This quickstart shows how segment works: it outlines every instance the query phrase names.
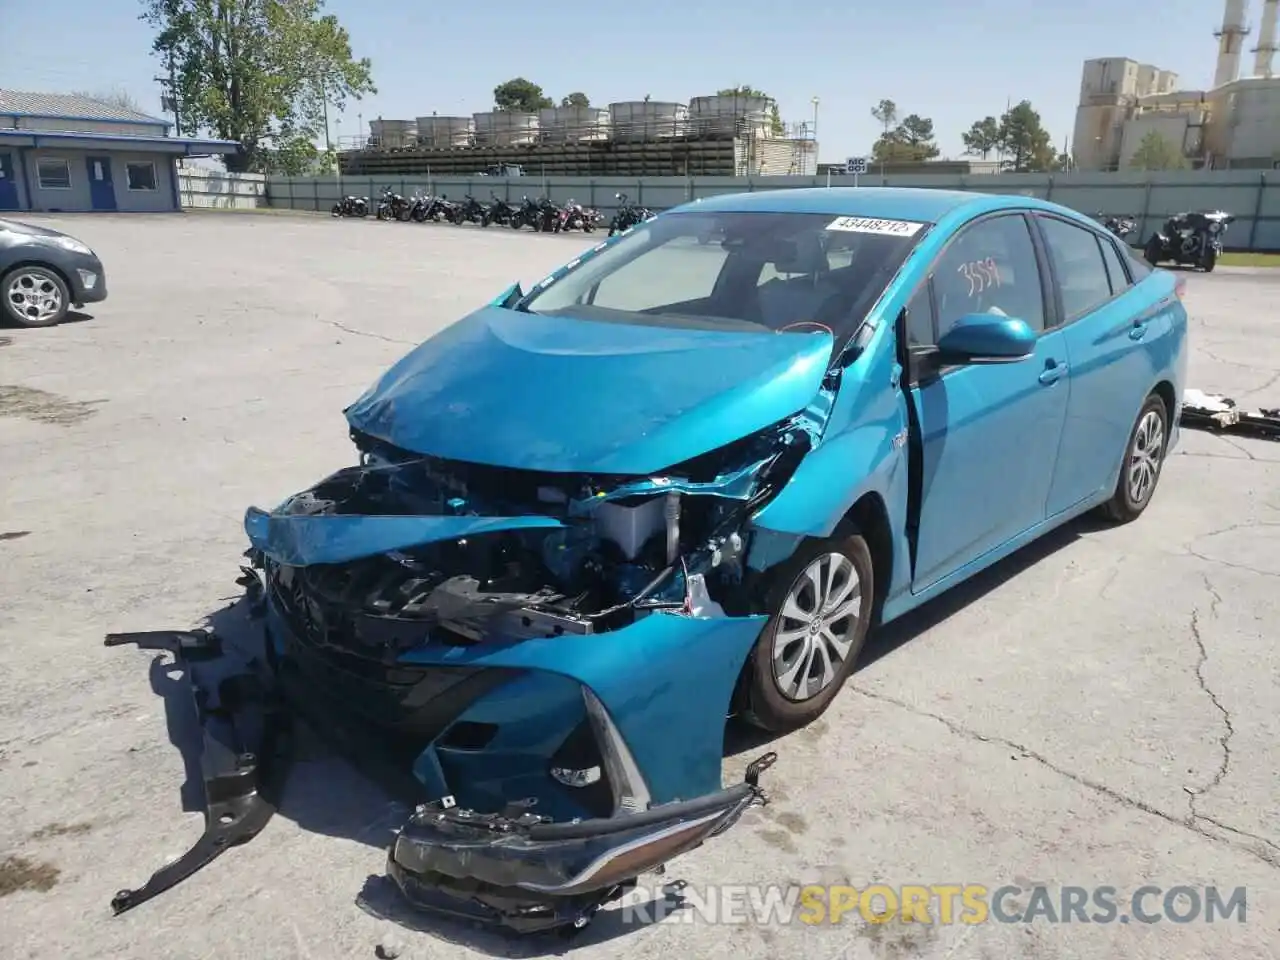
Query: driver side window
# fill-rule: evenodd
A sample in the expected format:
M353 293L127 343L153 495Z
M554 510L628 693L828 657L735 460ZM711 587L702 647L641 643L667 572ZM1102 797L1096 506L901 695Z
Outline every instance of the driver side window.
M1021 213L988 218L963 228L936 263L932 272L937 313L937 334L939 339L965 315L988 313L1024 320L1036 333L1045 329L1044 297L1039 267L1028 223Z

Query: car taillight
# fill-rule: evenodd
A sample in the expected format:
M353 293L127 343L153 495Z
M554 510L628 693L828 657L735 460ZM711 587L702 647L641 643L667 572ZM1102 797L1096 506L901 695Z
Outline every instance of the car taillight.
M1178 277L1175 281L1175 293L1179 300L1183 300L1185 297L1186 287L1187 289L1186 280L1184 277Z

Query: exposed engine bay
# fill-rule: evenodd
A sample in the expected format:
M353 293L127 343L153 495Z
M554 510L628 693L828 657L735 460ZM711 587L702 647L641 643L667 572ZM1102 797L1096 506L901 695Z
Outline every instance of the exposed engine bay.
M497 636L507 640L602 632L629 624L648 611L673 610L696 616L720 616L744 607L744 520L785 482L814 439L808 419L797 417L652 478L561 475L446 461L400 451L353 432L362 460L285 501L264 523L265 528L295 518L472 518L478 521L467 535L419 543L338 562L330 555L308 554L299 565L272 565L276 588L286 596L367 614L351 622L369 635L349 638L359 648L385 647L392 654L400 645L380 621L393 620L432 624L432 639L447 643L470 643ZM286 536L270 531L264 535L278 549ZM256 543L270 557L274 546ZM417 631L408 644L423 642Z

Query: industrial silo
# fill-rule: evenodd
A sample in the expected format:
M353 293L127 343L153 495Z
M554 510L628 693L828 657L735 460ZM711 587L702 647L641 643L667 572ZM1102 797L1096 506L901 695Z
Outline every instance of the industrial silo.
M612 130L612 140L619 142L639 142L669 139L686 135L688 131L689 109L686 104L673 102L647 101L628 101L609 104L609 108Z
M418 144L430 148L466 147L470 144L473 136L474 124L473 118L468 116L441 116L419 116L416 123Z
M691 135L712 138L766 138L772 135L772 102L768 97L758 96L715 95L692 98L689 107L689 126Z
M569 106L542 109L539 114L540 139L544 142L559 143L576 143L608 140L610 133L610 112L605 109L587 107Z
M417 127L415 121L399 120L385 120L381 118L370 122L371 139L379 149L400 149L415 146L417 142Z
M537 141L539 129L539 118L537 114L511 111L495 111L484 113L477 113L473 115L475 126L475 141L477 145L492 146L512 146L533 144Z

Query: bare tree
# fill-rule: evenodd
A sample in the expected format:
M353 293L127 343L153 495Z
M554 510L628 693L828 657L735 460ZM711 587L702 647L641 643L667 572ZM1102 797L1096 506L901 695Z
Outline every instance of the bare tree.
M140 113L144 112L136 100L128 93L121 89L110 91L89 92L85 91L73 91L73 95L82 97L104 103L111 106Z

